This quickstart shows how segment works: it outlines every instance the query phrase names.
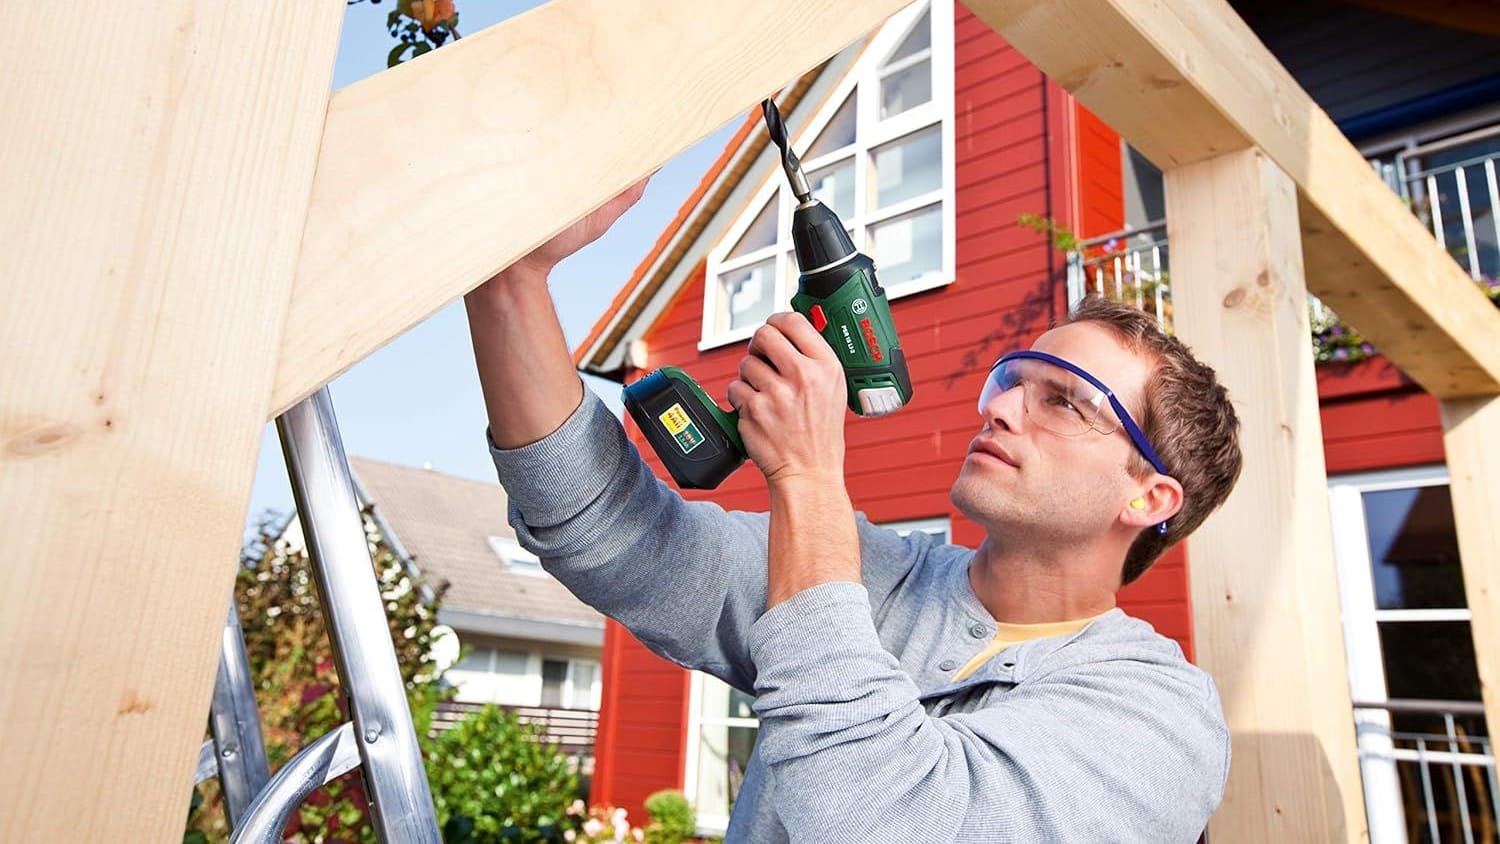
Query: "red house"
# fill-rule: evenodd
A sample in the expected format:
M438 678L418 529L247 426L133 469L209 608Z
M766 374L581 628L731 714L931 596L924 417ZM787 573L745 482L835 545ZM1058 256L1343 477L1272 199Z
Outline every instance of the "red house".
M915 401L896 415L848 424L847 477L855 506L877 523L932 532L972 547L983 535L951 506L947 493L978 424L974 401L988 367L1005 351L1028 344L1088 288L1136 300L1170 321L1170 289L1159 173L990 29L951 0L920 0L870 35L787 87L778 98L814 192L851 227L856 244L876 259L913 376ZM1493 818L1494 762L1486 736L1453 534L1436 403L1314 304L1320 354L1319 383L1356 721L1368 728L1360 738L1372 831L1428 827ZM1493 158L1500 157L1500 117L1491 106L1500 91L1500 52L1493 38L1328 1L1315 3L1324 18L1256 1L1235 7L1384 173L1453 245L1462 240L1476 279L1500 270ZM626 383L666 363L686 367L712 396L723 396L755 327L790 300L797 273L788 235L789 197L758 114L747 119L575 354L580 369ZM613 621L605 634L603 697L592 798L641 812L643 797L660 788L681 788L697 806L703 829L722 831L757 729L748 696L654 657ZM1121 594L1121 605L1193 653L1187 566L1180 546ZM1361 46L1360 59L1404 75L1405 88L1337 69L1355 59L1307 60L1310 29L1326 44ZM729 509L761 510L769 505L759 473L747 468L706 496ZM1463 761L1424 786L1422 754L1439 745ZM1464 62L1440 62L1421 39L1436 39ZM1454 189L1479 172L1459 212ZM1054 244L1047 223L1082 240ZM1401 705L1410 698L1440 702L1423 709Z

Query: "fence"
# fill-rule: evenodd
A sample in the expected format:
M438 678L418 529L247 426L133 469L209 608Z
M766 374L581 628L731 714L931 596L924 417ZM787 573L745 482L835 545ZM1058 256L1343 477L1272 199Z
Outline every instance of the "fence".
M539 726L545 741L557 744L562 752L571 756L593 757L598 718L598 713L592 710L543 707L500 706L505 710L516 714L522 722ZM468 715L481 709L487 704L453 701L446 701L438 704L431 723L434 734L444 732Z

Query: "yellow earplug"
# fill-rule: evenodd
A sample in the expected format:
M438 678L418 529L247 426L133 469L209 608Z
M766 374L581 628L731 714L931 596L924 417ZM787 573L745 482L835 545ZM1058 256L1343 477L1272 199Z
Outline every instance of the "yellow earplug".
M1129 503L1131 508L1140 510L1146 508L1146 501L1142 498L1136 498Z

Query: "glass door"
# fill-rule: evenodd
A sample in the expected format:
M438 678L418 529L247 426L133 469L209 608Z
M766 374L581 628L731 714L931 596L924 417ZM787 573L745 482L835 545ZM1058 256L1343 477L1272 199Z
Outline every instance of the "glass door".
M1445 468L1436 467L1330 478L1330 502L1355 721L1372 842L1496 841L1500 836L1500 791L1497 787L1494 757L1483 714L1479 682Z

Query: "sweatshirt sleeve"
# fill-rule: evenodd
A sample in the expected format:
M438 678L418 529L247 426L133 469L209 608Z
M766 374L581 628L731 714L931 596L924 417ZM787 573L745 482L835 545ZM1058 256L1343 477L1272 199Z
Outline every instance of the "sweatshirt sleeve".
M916 686L878 642L864 588L854 583L829 583L807 589L763 615L753 626L750 649L758 671L755 709L761 720L757 747L775 778L776 811L793 841L848 840L856 829L886 840L962 841L1194 841L1222 796L1228 757L1228 737L1211 683L1204 675L1175 672L1137 661L1121 660L1040 677L995 695L975 711L936 717L925 711Z
M586 389L583 403L554 434L517 449L500 449L486 436L499 479L510 500L510 520L521 544L541 558L544 568L586 603L623 624L653 652L686 667L706 671L743 690L753 688L755 670L749 654L749 628L765 610L767 589L767 515L727 511L712 503L686 501L654 476L617 420L597 397ZM874 592L894 589L922 546L915 546L861 519L862 553Z

